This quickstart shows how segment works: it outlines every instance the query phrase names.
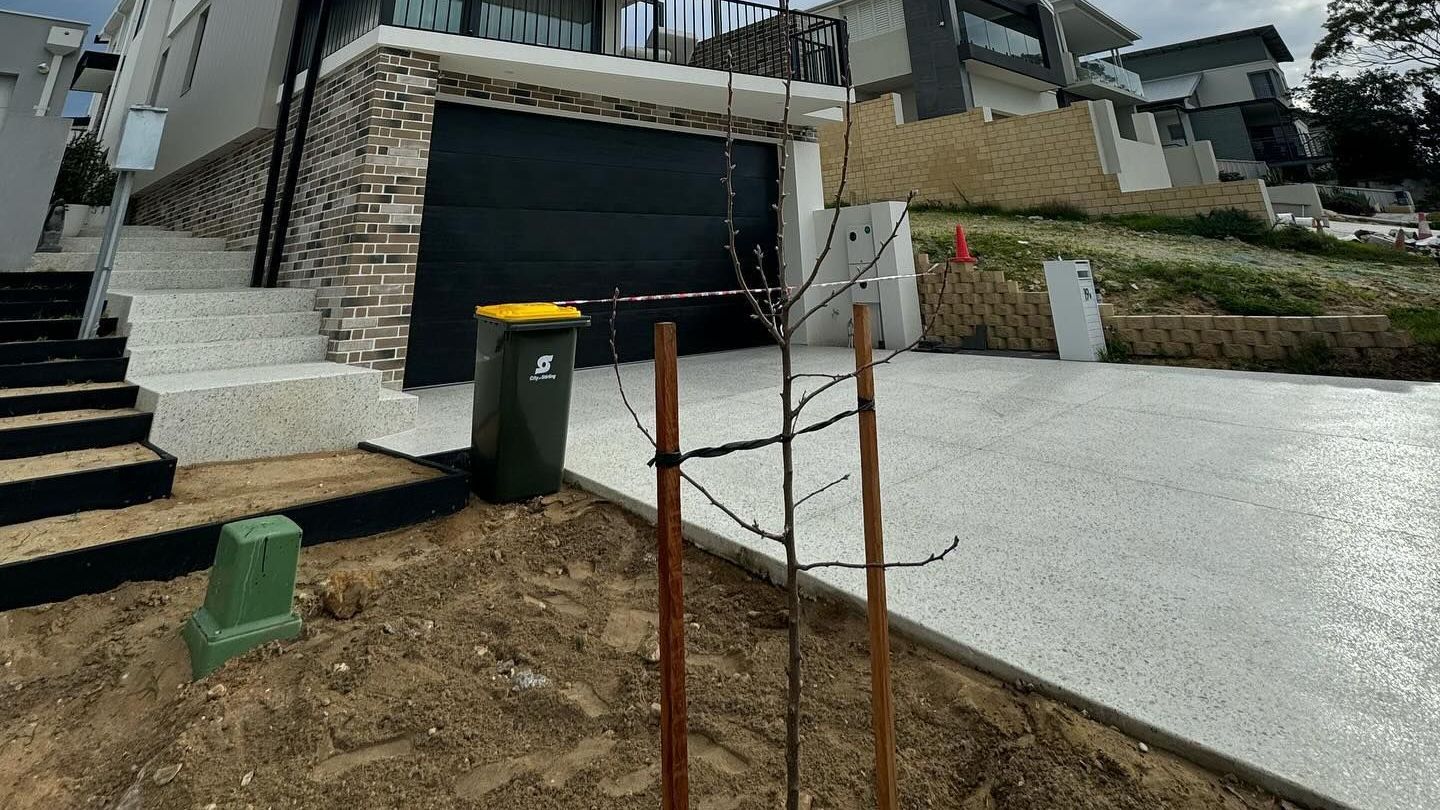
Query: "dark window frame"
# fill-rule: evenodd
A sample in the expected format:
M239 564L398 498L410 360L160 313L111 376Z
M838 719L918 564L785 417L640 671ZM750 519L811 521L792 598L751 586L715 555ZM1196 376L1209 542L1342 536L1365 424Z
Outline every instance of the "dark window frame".
M1248 72L1247 77L1253 94L1256 100L1273 99L1278 99L1280 95L1279 85L1272 70L1265 70ZM1257 85L1257 78L1263 79L1268 95L1263 93L1261 87Z
M181 90L182 96L188 93L192 87L198 67L199 58L202 50L207 29L211 6L207 5L198 15L194 37Z

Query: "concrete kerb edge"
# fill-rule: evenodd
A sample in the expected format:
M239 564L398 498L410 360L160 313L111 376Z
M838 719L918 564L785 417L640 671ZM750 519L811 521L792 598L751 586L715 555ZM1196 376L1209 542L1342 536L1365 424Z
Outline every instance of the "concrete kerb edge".
M1008 683L1023 682L1034 691L1085 712L1091 719L1114 727L1133 738L1186 759L1214 772L1234 774L1285 799L1319 810L1360 810L1262 767L1221 753L1202 743L1161 729L1143 720L1026 671L930 629L899 612L891 610L891 628L902 637L935 650L966 665ZM784 564L712 531L682 520L684 538L697 548L717 556L775 584L785 583ZM655 507L567 469L564 478L575 486L614 502L653 524L656 519ZM806 573L801 574L801 590L808 595L848 603L863 611L866 600Z

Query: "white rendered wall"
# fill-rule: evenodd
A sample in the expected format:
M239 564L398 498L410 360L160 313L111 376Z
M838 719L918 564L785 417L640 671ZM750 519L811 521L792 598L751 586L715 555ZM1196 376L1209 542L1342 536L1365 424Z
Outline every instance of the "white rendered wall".
M1013 115L1024 115L1058 109L1056 94L1053 90L1038 91L1006 82L995 77L972 70L969 74L975 107L991 107L995 112Z

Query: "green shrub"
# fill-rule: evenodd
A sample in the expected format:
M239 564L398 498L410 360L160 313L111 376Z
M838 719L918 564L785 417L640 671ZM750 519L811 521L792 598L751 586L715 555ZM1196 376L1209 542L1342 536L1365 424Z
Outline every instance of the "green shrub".
M1221 209L1191 217L1180 217L1143 213L1105 216L1104 221L1134 230L1173 234L1192 235L1215 239L1223 239L1228 237L1250 241L1258 240L1268 229L1267 224L1241 209Z
M1322 187L1319 191L1322 204L1326 209L1342 214L1361 216L1372 216L1377 212L1368 197L1354 192L1328 190Z
M1097 356L1097 361L1112 363L1128 363L1133 354L1131 344L1123 339L1115 329L1109 329L1106 334L1106 346Z
M106 151L92 133L86 132L71 141L65 151L52 195L52 202L62 201L67 204L100 206L110 204L114 188L116 174L109 169Z
M1292 349L1281 363L1281 368L1288 373L1312 375L1328 375L1334 373L1335 365L1334 351L1320 339L1311 339Z
M1440 309L1430 308L1396 308L1388 313L1392 326L1409 331L1420 345L1440 346Z
M1220 171L1218 175L1219 182L1233 182L1245 180L1245 175L1239 172L1227 171Z

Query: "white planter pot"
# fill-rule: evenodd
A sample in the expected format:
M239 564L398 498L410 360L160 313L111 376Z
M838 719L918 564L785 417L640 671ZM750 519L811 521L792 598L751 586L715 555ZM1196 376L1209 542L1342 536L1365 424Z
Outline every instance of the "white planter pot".
M66 205L62 234L66 237L73 237L78 235L83 227L88 223L91 207L82 205Z
M86 224L90 226L103 228L109 215L110 205L104 205L102 206L89 206Z

